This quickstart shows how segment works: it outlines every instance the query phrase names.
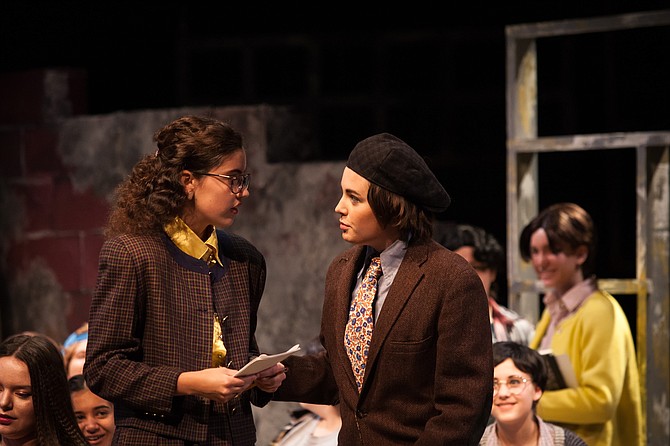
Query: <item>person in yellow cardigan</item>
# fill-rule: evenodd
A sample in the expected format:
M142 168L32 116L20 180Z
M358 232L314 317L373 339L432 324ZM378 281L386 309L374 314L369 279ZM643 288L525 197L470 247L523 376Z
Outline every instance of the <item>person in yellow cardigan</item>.
M558 203L545 208L523 229L520 238L520 251L524 261L530 261L545 289L543 300L545 306L530 347L536 349L552 349L554 354L566 353L572 363L578 383L577 387L545 392L537 408L537 413L542 419L573 430L590 446L634 446L646 444L639 376L632 334L625 314L618 302L604 290L599 289L594 271L595 262L596 230L591 216L581 207L573 203Z

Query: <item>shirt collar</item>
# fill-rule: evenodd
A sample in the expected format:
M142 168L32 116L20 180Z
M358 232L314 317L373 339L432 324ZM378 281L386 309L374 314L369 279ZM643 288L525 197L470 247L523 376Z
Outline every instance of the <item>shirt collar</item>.
M540 437L539 439L538 446L552 446L555 444L554 439L554 429L550 425L545 422L538 416L536 416L537 423L539 428Z
M210 234L206 241L201 240L183 220L177 216L174 220L168 223L164 226L164 230L168 236L179 249L190 256L195 258L213 262L223 266L218 253L218 242L215 227L210 225Z
M549 312L553 320L557 321L569 314L574 312L584 301L588 297L597 289L595 278L588 278L572 287L559 298L552 291L546 294L543 301Z
M380 253L375 250L371 247L367 245L366 252L366 259L363 269L359 272L359 276L362 276L365 272L369 264L372 257L379 256L381 259L382 270L386 281L391 279L392 271L397 271L404 257L408 245L405 241L398 239Z
M539 416L535 416L536 422L539 432L539 437L538 446L552 446L556 444L554 440L555 434L553 427L542 420ZM500 446L501 444L498 437L497 430L499 425L498 422L494 422L494 424L487 427L487 433L489 433L486 443L486 446Z

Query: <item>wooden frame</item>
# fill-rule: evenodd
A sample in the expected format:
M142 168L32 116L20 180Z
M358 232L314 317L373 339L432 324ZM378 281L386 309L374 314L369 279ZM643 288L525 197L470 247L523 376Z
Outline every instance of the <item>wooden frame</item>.
M644 27L670 26L670 10L665 10L595 18L506 26L507 120L507 259L509 292L508 305L535 323L539 316L539 289L531 265L521 261L518 245L520 230L539 212L538 157L540 153L597 150L635 149L636 155L636 277L599 279L600 286L612 294L630 295L637 299L636 343L642 387L643 409L646 421L648 444L670 444L670 308L669 261L670 233L669 229L670 189L669 183L670 157L670 131L575 135L555 137L537 137L537 65L536 42L538 38L623 30ZM666 54L658 54L658 58L667 58Z

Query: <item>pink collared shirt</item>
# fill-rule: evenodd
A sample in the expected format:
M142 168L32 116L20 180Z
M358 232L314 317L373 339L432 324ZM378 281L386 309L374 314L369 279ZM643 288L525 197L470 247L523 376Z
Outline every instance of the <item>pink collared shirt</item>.
M546 349L551 348L551 340L557 328L563 319L574 313L591 294L597 290L597 283L595 277L591 277L579 283L571 288L563 295L559 297L551 290L544 297L543 302L550 316L550 323L538 349Z

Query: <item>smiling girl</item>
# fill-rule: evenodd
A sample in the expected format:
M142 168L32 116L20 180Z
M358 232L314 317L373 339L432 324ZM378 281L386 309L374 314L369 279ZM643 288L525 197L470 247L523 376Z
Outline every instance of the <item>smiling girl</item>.
M82 374L78 374L69 378L68 382L71 396L72 404L77 422L88 443L95 446L110 446L112 443L113 435L115 430L114 413L114 408L113 404L90 391Z
M525 261L530 261L545 289L544 303L545 307L530 346L537 349L552 349L554 354L567 354L574 368L578 383L577 387L546 392L538 407L538 414L545 419L573 430L591 446L640 446L646 444L636 353L630 328L625 313L613 296L598 287L595 270L596 229L591 217L584 209L573 203L557 203L543 210L523 229L520 238L520 252Z
M543 360L538 352L524 345L510 341L493 343L494 375L493 391L494 397L491 416L496 420L486 430L480 441L480 446L514 445L519 446L587 446L574 432L541 420L535 413L536 406L543 394L547 381L547 373Z

